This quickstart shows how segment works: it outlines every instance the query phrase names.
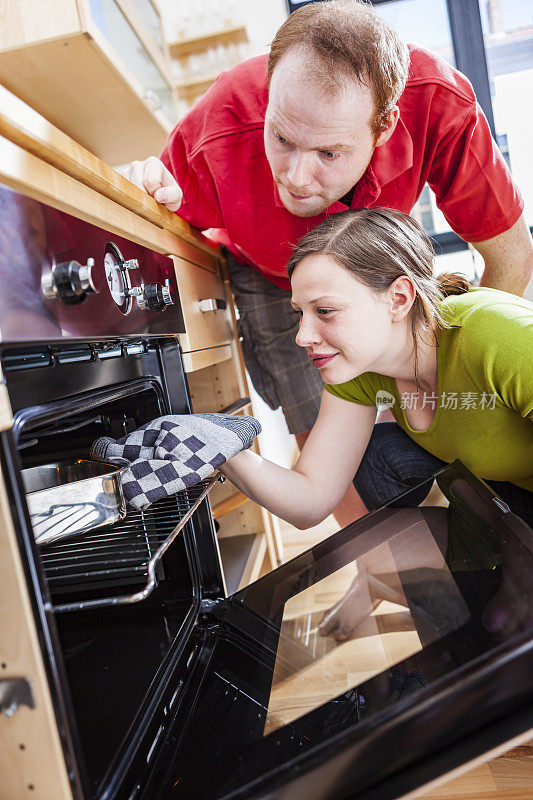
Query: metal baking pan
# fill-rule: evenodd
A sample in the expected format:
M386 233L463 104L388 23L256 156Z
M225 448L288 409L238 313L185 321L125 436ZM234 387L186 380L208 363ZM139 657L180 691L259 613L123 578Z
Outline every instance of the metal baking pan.
M22 470L22 476L35 539L38 544L43 544L78 533L109 525L126 516L126 507L121 485L121 474L125 469L111 464L80 459L75 461L48 464Z

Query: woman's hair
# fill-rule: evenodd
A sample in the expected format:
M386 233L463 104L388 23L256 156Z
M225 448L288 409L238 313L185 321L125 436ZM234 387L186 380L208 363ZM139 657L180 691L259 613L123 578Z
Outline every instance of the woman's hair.
M290 51L300 49L312 52L307 61L310 78L315 80L327 91L333 93L338 90L343 78L355 78L372 89L375 103L375 112L372 124L373 133L376 138L387 123L388 114L403 92L408 76L410 58L407 46L398 35L373 8L371 4L362 0L328 0L328 2L309 3L291 14L278 31L272 43L268 63L268 86L277 63Z
M415 378L418 382L416 371L417 359L417 338L424 330L436 335L439 328L446 328L447 324L440 308L440 300L449 295L466 293L471 286L465 278L459 274L445 273L438 276L433 275L434 251L429 237L413 218L399 211L384 208L352 209L333 214L305 235L297 244L288 262L287 271L290 279L296 267L306 256L321 253L329 255L340 265L352 273L357 280L376 292L385 292L397 278L404 275L410 278L417 293L410 313L411 328L415 349Z

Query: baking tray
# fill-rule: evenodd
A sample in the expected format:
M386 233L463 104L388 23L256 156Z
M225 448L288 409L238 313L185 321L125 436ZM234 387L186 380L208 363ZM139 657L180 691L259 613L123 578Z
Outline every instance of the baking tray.
M110 525L126 516L126 507L121 485L121 474L125 468L106 463L80 459L74 461L47 464L22 470L22 478L26 493L26 498L36 542L40 545L82 532Z

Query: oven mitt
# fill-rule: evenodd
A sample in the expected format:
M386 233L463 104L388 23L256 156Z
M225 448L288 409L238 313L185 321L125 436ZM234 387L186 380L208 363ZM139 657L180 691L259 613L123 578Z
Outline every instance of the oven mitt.
M207 413L187 415L169 415L155 419L117 441L108 437L101 437L94 442L91 448L91 457L98 461L103 461L127 467L122 476L122 487L127 504L136 509L145 509L156 501L175 494L207 478L224 462L252 445L254 439L261 431L260 423L252 416Z

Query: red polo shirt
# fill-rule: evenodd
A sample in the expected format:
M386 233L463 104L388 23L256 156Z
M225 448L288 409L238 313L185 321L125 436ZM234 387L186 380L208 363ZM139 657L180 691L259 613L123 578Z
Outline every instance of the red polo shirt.
M209 234L212 239L229 247L241 263L251 265L279 287L290 288L285 269L293 244L328 215L348 208L344 203L334 202L324 214L309 218L298 217L287 211L281 202L264 151L263 130L267 99L267 55L251 59L224 73L171 133L161 158L182 186L184 198L178 214L199 229L216 229ZM399 101L400 119L389 141L375 150L368 168L355 187L352 203L353 208L380 206L410 212L427 181L435 193L438 204L451 227L466 241L475 242L487 240L509 229L518 220L524 204L496 145L468 80L438 56L419 48L410 47L411 59L408 83Z

